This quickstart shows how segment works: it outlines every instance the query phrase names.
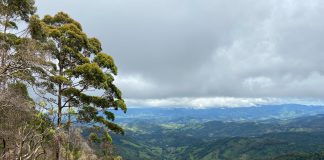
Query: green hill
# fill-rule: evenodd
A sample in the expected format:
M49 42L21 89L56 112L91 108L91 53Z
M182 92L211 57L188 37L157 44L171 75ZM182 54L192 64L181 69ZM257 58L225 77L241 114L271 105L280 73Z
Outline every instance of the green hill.
M276 159L284 159L288 157L299 159L322 157L324 149L324 115L318 115L286 120L273 119L258 121L239 121L233 122L211 121L203 123L194 123L189 117L186 121L171 120L164 122L156 120L133 120L124 124L126 131L126 136L113 136L116 148L124 159L135 160L151 159L164 160L182 159L201 160L230 160L239 159L243 160Z

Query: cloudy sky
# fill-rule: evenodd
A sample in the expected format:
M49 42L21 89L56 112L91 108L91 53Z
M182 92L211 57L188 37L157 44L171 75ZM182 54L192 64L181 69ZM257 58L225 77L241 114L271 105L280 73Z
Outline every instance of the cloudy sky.
M234 0L112 0L98 0L94 1L84 0L73 1L69 0L36 0L39 14L54 14L60 10L68 13L82 24L85 31L90 35L99 38L103 44L104 51L113 56L119 68L117 83L123 92L129 106L184 106L199 107L222 106L247 106L259 104L280 103L298 103L321 104L324 99L324 0L318 0Z

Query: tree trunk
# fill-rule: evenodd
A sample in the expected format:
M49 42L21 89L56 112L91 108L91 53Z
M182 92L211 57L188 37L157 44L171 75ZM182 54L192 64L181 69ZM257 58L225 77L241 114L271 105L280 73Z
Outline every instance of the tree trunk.
M1 156L3 159L4 160L8 160L8 155L6 145L6 141L3 137L2 141L3 145L3 151Z
M57 143L58 143L56 150L56 160L60 160L60 152L61 144L59 138Z
M60 160L61 159L60 155L61 143L60 131L62 123L62 97L61 93L62 89L62 85L60 83L58 91L58 111L57 116L58 114L57 121L57 126L58 132L57 143L56 156L56 160Z

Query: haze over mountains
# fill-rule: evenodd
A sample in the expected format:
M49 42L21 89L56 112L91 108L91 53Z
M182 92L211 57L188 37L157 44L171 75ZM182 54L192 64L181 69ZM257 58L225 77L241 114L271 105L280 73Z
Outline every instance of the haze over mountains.
M291 104L282 105L233 108L215 108L203 109L181 108L130 108L127 116L120 115L119 123L121 123L126 130L125 136L114 135L114 144L118 152L126 159L132 160L155 159L167 160L178 159L203 160L230 160L234 159L249 160L261 160L268 159L274 160L297 159L306 160L311 158L316 159L324 157L324 138L324 106L310 106Z
M207 120L205 121L216 120L228 121L237 120L239 121L244 120L262 120L274 118L285 119L289 119L298 117L303 116L320 114L324 114L324 106L311 106L295 104L285 104L283 105L266 105L247 107L219 107L200 109L181 107L166 107L162 108L152 107L141 107L129 108L127 114L119 114L120 119L129 119L133 118L140 119L158 119L163 120L188 117L199 120Z

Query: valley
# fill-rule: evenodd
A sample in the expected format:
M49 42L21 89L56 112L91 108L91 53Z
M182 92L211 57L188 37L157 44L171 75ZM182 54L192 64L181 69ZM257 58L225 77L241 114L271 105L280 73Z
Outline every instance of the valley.
M164 160L180 159L201 160L220 159L218 160L235 159L247 160L256 159L281 159L286 156L304 159L317 156L324 157L322 153L324 150L324 120L323 107L317 106L285 105L280 105L276 106L263 106L246 108L208 109L204 110L186 109L144 109L130 109L129 114L133 118L121 118L120 122L126 130L125 136L113 135L113 142L119 154L125 159L137 160L148 159L159 159ZM136 112L141 112L141 115L137 115Z

